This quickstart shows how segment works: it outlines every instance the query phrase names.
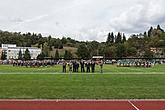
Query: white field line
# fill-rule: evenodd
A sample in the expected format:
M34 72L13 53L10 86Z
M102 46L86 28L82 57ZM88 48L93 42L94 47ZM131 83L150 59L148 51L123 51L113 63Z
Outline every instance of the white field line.
M30 101L39 102L55 102L53 101L57 102L61 102L66 101L71 102L69 101L74 102L105 102L103 101L108 102L106 101L113 102L130 102L128 103L135 105L131 102L151 102L151 101L155 102L160 101L158 102L162 101L160 102L165 102L165 99L0 99L0 102L7 101L11 102L13 101L18 102L16 101L21 101L32 102Z
M137 110L141 110L139 108L134 105L131 101L128 101L130 105L131 103L132 107L136 109Z

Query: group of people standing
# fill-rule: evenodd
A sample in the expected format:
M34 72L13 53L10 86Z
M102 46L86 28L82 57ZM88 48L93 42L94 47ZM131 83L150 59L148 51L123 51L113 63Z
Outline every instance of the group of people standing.
M68 63L65 61L64 60L62 65L63 67L63 72L65 73L68 65L68 69L70 73L73 72L79 72L79 66L81 69L82 74L84 72L90 73L90 72L94 73L95 71L95 65L98 64L100 65L100 71L102 74L103 70L103 61L102 60L98 63L94 62L96 61L90 60L86 61L82 60L79 62L75 60L71 60L73 61L69 61Z

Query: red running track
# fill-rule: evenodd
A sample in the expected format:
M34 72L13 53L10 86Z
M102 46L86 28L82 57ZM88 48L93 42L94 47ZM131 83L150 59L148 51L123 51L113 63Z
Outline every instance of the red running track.
M65 100L61 101L45 100L42 101L42 100L21 100L0 100L0 110L165 110L165 101L141 101L133 101L125 100L121 101L113 100L115 101L110 100L106 100L102 101L96 100L83 100L77 100L79 101L73 100L69 101Z

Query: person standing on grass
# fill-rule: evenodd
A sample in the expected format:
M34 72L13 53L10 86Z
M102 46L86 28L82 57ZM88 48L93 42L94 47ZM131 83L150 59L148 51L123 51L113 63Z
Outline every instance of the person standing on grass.
M100 73L103 73L103 60L101 60L100 63Z
M84 65L85 65L83 60L80 61L81 68L81 72L85 72Z
M90 71L90 61L87 61L86 66L87 69L86 70L88 74Z
M71 60L68 65L69 67L69 72L72 73L72 69L73 65Z
M92 60L91 65L92 73L96 72L95 71L95 62L93 61Z
M66 61L64 61L63 64L63 72L66 73Z
M76 72L79 72L79 63L80 62L76 61Z
M73 61L73 72L76 72L76 61Z

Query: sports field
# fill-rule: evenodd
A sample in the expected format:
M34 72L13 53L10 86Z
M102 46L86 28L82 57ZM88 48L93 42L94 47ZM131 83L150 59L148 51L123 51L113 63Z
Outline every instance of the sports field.
M110 65L104 65L104 74L99 73L99 66L96 70L96 74L92 74L86 73L79 74L71 73L73 74L66 73L62 73L62 66L46 67L37 68L15 67L7 65L0 65L0 99L165 99L165 65L157 65L151 68L118 67Z

